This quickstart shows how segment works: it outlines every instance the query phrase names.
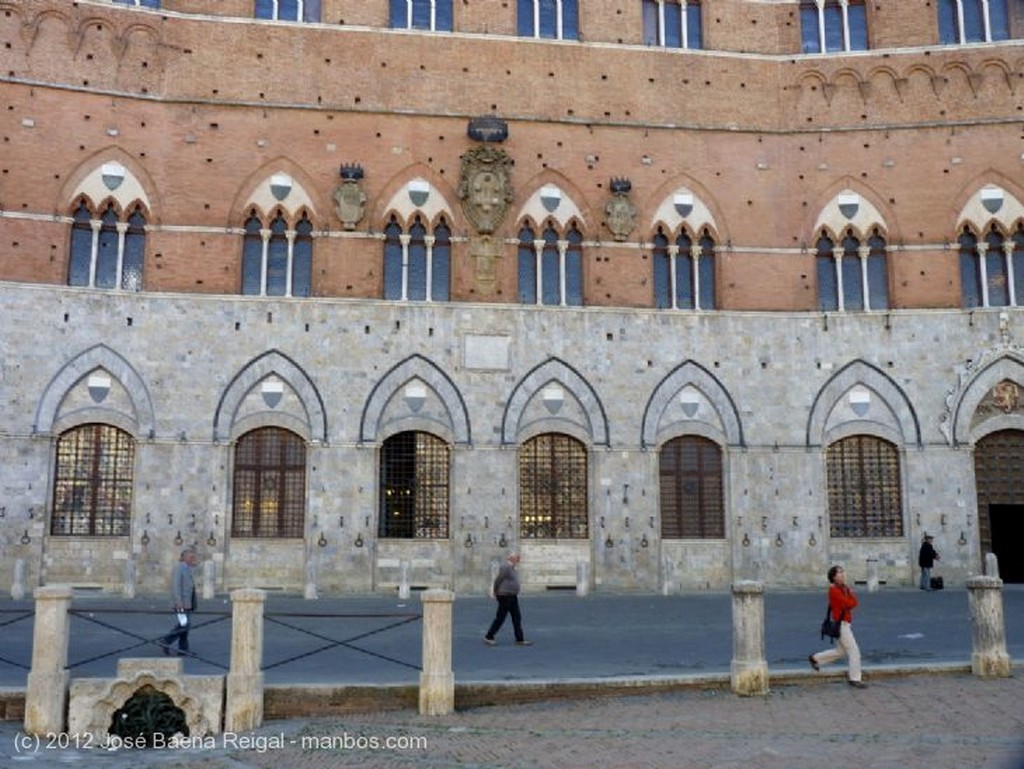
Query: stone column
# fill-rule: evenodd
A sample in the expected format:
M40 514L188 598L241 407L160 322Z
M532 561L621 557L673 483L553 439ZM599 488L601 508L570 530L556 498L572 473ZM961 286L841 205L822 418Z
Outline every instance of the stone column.
M576 564L576 594L579 596L587 596L589 592L589 562L585 559L579 558Z
M988 576L998 578L1000 577L998 561L998 558L995 553L987 553L985 557L985 575Z
M11 590L11 595L12 599L18 601L23 600L26 594L25 578L26 572L26 562L24 558L18 558L14 564L14 572Z
M398 594L399 600L408 600L410 596L410 569L411 565L408 560L400 560L400 577Z
M446 715L454 712L454 675L452 667L452 613L454 593L444 589L430 589L422 593L423 615L422 667L419 692L419 712L423 715Z
M230 669L227 675L224 728L226 732L237 732L248 731L260 726L263 719L263 674L261 670L263 651L263 615L266 595L264 591L255 589L239 589L230 594L233 606Z
M877 592L879 588L878 558L868 558L866 563L867 571L867 586L868 592Z
M967 579L972 635L972 655L971 659L972 673L979 677L1009 677L1011 673L1011 665L1006 645L1002 592L1002 580L994 577L986 576L974 576Z
M763 583L755 581L739 581L732 585L733 647L733 657L731 665L731 686L734 693L747 696L768 694L769 689L769 679L765 653L764 630Z
M70 673L66 670L68 654L70 621L68 610L71 603L73 592L69 585L54 585L37 588L35 592L35 608L31 670L28 675L25 702L24 730L27 734L38 735L64 732L64 722Z
M125 575L123 593L123 597L127 599L133 599L136 595L137 570L135 561L129 557L125 564Z
M211 558L203 562L202 596L204 600L211 600L215 598L216 578L216 562Z

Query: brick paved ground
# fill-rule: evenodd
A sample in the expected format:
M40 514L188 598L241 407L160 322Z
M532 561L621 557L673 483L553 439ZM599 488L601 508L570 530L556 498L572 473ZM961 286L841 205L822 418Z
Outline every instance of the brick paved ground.
M254 736L269 740L283 733L285 746L243 750L226 748L221 737L213 748L140 753L67 751L14 756L11 748L18 725L0 724L0 766L43 767L98 766L121 768L148 766L200 769L317 769L321 767L443 768L507 767L517 769L636 769L820 769L829 765L884 769L1024 769L1024 679L1019 668L1015 678L983 681L966 675L920 675L875 681L867 690L855 690L834 679L777 687L766 697L740 698L725 690L689 690L668 694L474 708L445 717L423 717L412 711L364 714L340 718L267 722ZM347 742L393 738L426 743L409 749L344 748ZM338 747L301 748L301 739L338 743Z

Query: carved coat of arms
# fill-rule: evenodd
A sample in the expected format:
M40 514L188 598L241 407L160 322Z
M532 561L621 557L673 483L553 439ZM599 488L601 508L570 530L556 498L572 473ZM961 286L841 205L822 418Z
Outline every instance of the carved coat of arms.
M491 234L499 227L514 196L510 176L512 160L504 150L489 146L480 146L469 150L462 157L461 171L458 194L467 217L479 234Z
M612 234L615 241L624 241L635 227L637 209L629 197L631 186L630 181L623 179L613 179L610 186L613 196L607 202L605 206L606 224Z
M353 230L358 222L363 218L367 197L361 185L360 181L363 177L362 167L346 165L342 167L340 175L342 180L334 192L335 211L345 230Z

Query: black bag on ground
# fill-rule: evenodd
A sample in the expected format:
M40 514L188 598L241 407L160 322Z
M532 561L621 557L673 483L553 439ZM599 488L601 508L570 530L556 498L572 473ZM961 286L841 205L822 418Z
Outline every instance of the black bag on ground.
M822 639L826 638L835 639L840 637L840 622L832 619L831 614L830 606L827 605L825 617L821 624L821 635Z
M940 590L944 589L944 580L942 576L936 576L930 578L930 586L932 590Z

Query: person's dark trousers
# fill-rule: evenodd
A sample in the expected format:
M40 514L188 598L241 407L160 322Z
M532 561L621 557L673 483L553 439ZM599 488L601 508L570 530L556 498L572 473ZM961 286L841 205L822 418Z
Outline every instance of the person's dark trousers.
M493 640L496 634L504 623L506 616L511 616L515 638L516 642L522 642L524 638L521 622L521 616L517 595L497 595L498 607L496 616L487 633L485 638Z
M177 625L167 636L162 639L162 644L165 654L169 653L176 640L180 652L187 653L189 650L189 643L188 638L189 624L183 625Z

